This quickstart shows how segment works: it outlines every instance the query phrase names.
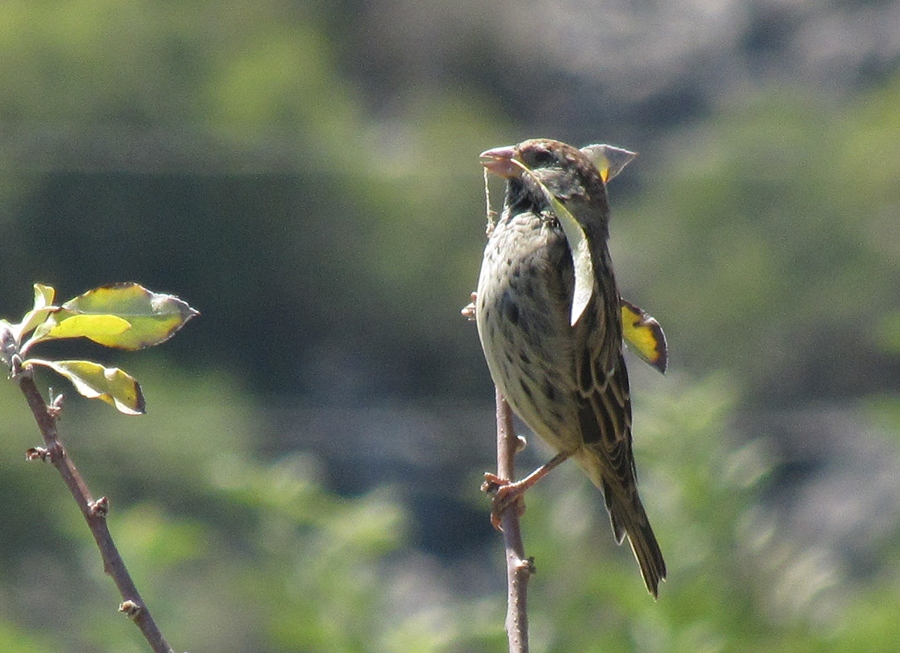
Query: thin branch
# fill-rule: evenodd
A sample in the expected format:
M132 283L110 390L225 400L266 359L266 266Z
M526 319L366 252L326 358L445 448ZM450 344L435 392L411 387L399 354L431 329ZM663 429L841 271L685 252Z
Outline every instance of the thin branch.
M107 526L108 501L104 496L95 501L83 479L68 455L60 440L56 426L60 405L55 401L51 407L44 400L28 370L19 370L15 378L31 409L43 437L46 448L42 450L34 449L29 452L29 458L49 459L61 475L85 518L102 556L105 572L113 578L123 600L119 608L134 621L155 653L174 653L160 631L143 601L115 545Z
M500 515L507 566L508 594L508 605L506 623L510 653L528 653L527 583L534 569L533 560L525 557L519 518L519 501L512 501ZM515 473L514 459L519 447L519 441L514 431L511 408L498 388L496 394L498 471L499 479L513 481Z

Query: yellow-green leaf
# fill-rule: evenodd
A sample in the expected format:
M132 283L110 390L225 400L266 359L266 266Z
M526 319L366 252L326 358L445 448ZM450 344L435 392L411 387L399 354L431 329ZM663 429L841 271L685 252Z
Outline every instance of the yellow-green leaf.
M33 307L23 318L22 322L18 325L14 325L13 332L17 340L20 341L24 335L35 329L46 322L49 315L57 309L53 305L55 294L55 288L41 284L34 284L34 303Z
M667 345L664 333L659 323L654 318L638 307L623 299L620 299L623 331L623 337L630 347L640 358L659 371L665 374L667 363Z
M588 240L581 226L566 208L544 185L540 184L550 202L568 241L573 260L575 280L570 318L570 325L574 326L588 305L592 297L594 282L594 272Z
M134 350L158 344L168 339L190 319L199 313L176 296L154 293L133 282L100 287L89 291L63 304L53 318L57 324L46 337L85 337L106 346L130 350ZM70 331L60 331L69 335L55 335L55 329L76 318L81 318L70 325ZM122 322L127 323L131 328L119 330Z
M97 315L83 314L64 318L60 321L56 317L56 323L45 335L46 339L84 337L109 347L108 343L113 342L123 333L131 328L131 324L123 318L113 315Z
M64 361L53 361L38 359L29 359L23 364L44 366L69 379L80 394L88 398L99 399L115 407L124 414L137 415L145 412L145 402L140 386L135 379L119 368L106 368L99 364L89 361L76 360Z
M584 231L581 226L568 210L549 190L531 170L517 159L513 159L513 163L522 168L524 172L530 176L543 193L545 198L552 208L565 234L573 261L575 281L570 317L570 325L574 326L583 313L589 303L592 296L594 283L594 273L588 240Z
M33 285L35 298L34 303L34 310L52 305L55 298L55 290L52 286L36 283Z

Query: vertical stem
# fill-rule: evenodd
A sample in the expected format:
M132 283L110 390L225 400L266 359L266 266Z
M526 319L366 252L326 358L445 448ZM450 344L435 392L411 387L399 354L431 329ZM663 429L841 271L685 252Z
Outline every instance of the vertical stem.
M62 477L85 518L100 551L104 565L104 571L112 577L123 599L120 609L131 617L155 653L173 653L143 601L109 532L106 520L108 504L104 497L95 502L82 477L68 455L58 435L55 412L59 409L48 407L27 369L15 377L32 411L43 437L47 450L46 455Z
M533 570L533 561L525 558L524 545L521 534L518 506L518 501L513 501L501 515L501 521L507 566L508 592L508 605L506 623L510 653L528 653L527 583ZM498 478L513 481L515 472L514 460L518 449L518 439L515 435L511 408L498 388L496 394L498 470Z

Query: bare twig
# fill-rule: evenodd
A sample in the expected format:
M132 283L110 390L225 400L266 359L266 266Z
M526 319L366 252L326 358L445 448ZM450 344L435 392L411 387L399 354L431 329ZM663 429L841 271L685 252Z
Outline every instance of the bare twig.
M86 484L68 455L59 438L56 423L61 403L55 399L50 406L44 400L28 370L20 370L14 376L30 407L43 437L45 448L29 450L29 459L49 459L61 475L85 518L102 556L105 572L113 578L123 600L118 608L134 621L155 653L173 653L143 601L114 543L107 526L106 517L109 507L108 500L104 497L94 500Z
M512 501L500 515L502 528L507 566L508 592L508 604L506 622L510 653L528 653L527 583L534 570L533 559L525 557L519 518L518 501ZM511 408L498 388L496 394L498 474L499 479L513 481L515 473L514 460L519 447L519 440L514 432Z

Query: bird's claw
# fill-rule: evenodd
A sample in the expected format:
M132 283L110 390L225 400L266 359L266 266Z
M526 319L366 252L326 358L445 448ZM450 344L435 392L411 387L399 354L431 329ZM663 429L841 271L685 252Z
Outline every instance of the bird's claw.
M481 487L482 491L492 496L491 517L491 522L495 529L502 532L502 513L515 502L518 516L523 515L525 511L524 490L519 483L513 482L507 479L503 479L490 472L484 474L485 480Z

